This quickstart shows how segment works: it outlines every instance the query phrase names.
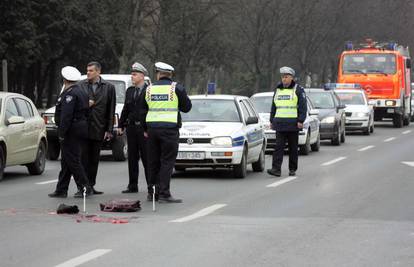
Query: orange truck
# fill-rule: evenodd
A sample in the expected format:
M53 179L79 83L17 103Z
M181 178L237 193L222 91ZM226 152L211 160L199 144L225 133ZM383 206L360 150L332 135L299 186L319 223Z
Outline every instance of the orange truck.
M345 48L340 57L338 73L338 83L348 83L359 84L367 93L371 105L374 105L374 117L375 121L380 121L385 118L392 119L394 127L400 128L404 125L409 125L411 113L411 84L410 80L411 74L411 61L408 48L391 42L387 43L377 43L367 38L366 42L357 46L350 42L347 42Z

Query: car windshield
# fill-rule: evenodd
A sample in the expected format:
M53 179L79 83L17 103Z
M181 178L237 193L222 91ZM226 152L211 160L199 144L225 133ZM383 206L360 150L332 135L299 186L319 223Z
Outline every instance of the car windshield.
M118 103L123 104L125 99L126 87L126 85L124 81L114 80L107 80L115 86L116 94L116 103Z
M335 104L332 97L331 93L327 92L308 92L307 94L308 96L311 100L313 104L316 109L331 109L335 108Z
M183 122L239 122L241 121L237 107L234 100L205 99L192 99L192 108L190 112L186 113L181 113Z
M365 54L361 53L359 54L354 54L344 55L343 62L343 74L356 74L360 73L365 74L373 74L377 73L382 74L392 74L396 73L396 59L395 55L391 54Z
M342 103L346 105L365 105L366 103L364 97L361 93L347 92L336 92Z
M258 113L270 113L271 108L272 104L273 98L272 96L260 96L258 97L252 97L251 100Z

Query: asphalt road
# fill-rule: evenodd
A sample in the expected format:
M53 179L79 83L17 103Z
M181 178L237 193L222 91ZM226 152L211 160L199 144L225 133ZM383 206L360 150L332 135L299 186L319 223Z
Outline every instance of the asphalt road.
M144 179L140 179L140 193L131 195L120 194L127 184L127 162L112 162L109 156L103 156L100 164L97 189L105 191L104 195L93 197L87 200L87 213L106 217L123 217L130 219L128 223L95 222L74 216L60 216L52 213L60 203L75 204L82 208L82 200L72 198L75 188L72 183L68 199L49 199L46 194L53 192L60 162L47 162L47 171L41 176L29 176L24 167L7 168L5 178L0 184L0 266L219 266L414 266L414 126L398 129L392 128L390 124L377 124L374 135L368 136L355 134L347 135L346 143L338 147L331 146L329 142L323 144L320 151L299 158L299 170L296 177L287 177L287 156L285 160L282 177L277 179L264 173L249 172L246 179L231 179L231 172L224 170L192 170L175 174L172 184L173 195L185 199L183 204L158 204L156 213L152 211L152 204L146 201L145 184ZM132 214L115 214L101 213L98 207L99 203L112 198L138 198L142 203L142 211ZM267 167L271 167L271 156L267 155Z

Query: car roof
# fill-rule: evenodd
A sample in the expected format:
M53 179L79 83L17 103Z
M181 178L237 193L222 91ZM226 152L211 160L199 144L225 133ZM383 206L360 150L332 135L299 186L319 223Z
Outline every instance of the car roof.
M305 88L303 89L307 92L324 92L329 93L333 91L334 90L328 90L321 88Z
M259 92L261 93L257 93L251 96L252 97L264 97L273 96L274 94L274 92Z
M363 94L365 92L360 89L337 89L339 90L334 90L338 93L344 92L347 93L359 93Z
M27 98L27 97L21 94L12 92L6 92L0 91L0 98L11 96L17 96Z
M213 95L191 95L190 98L193 99L205 99L222 100L232 100L243 99L247 99L249 98L245 96L233 95L219 94L215 94Z

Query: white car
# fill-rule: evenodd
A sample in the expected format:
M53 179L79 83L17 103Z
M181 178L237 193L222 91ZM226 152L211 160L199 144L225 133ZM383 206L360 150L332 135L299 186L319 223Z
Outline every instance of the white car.
M116 161L124 161L127 157L127 144L125 135L119 136L116 133L117 126L124 104L126 89L132 85L131 79L131 75L125 74L103 74L101 77L115 86L116 94L116 107L115 111L113 137L110 141L104 141L102 149L105 150L112 150L112 155ZM48 142L49 142L48 149L48 159L55 160L59 157L60 149L57 133L57 127L54 120L55 107L52 107L44 112L42 115L46 123ZM81 80L86 79L86 75L82 75ZM151 80L146 76L146 80L149 84Z
M303 129L299 131L299 138L298 142L300 153L303 155L308 155L312 149L312 151L319 151L320 147L320 135L319 131L320 127L320 122L318 118L319 111L313 108L311 101L307 99L308 108L308 112L307 116L305 120ZM254 94L251 98L251 100L256 109L259 113L260 118L265 125L265 132L267 139L267 151L273 151L275 146L276 140L276 136L275 131L271 129L270 120L270 112L272 104L274 92L265 92Z
M364 90L358 89L338 89L334 91L340 99L342 104L346 105L345 109L346 121L345 125L346 131L362 131L365 135L369 135L374 132L374 110L372 105L370 105L368 99Z
M14 93L0 92L0 103L1 107L0 120L0 181L3 177L5 167L16 165L25 165L31 175L39 175L44 172L46 159L47 146L46 131L45 124L37 109L31 100L23 95Z
M182 113L183 126L180 130L180 141L178 154L175 169L181 171L193 167L232 167L234 177L243 179L246 175L246 169L248 164L252 164L253 171L258 172L262 172L265 168L265 154L266 140L263 127L259 120L258 115L250 101L247 97L240 96L220 95L201 95L197 96L191 96L192 108L189 113Z
M414 119L414 83L411 83L411 90L412 88L411 93L411 120L413 123Z

